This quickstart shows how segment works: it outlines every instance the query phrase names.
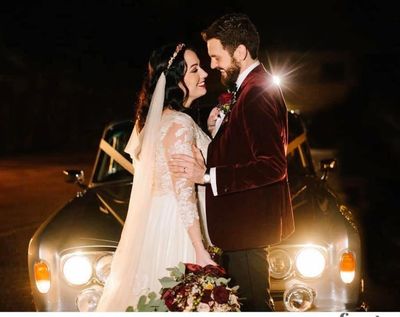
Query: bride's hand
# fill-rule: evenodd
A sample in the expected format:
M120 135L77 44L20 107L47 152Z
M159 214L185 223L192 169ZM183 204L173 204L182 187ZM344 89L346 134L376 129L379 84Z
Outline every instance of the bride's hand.
M207 265L217 265L217 263L212 260L210 255L204 247L200 248L196 248L195 250L196 256L196 264L197 264L203 267Z

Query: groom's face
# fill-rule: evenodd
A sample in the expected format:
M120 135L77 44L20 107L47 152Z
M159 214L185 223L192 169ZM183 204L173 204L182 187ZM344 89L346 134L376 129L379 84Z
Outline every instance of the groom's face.
M220 71L222 84L228 87L235 83L240 73L240 65L238 61L230 54L230 52L223 47L220 40L214 38L207 41L208 53L211 59L211 63L210 67L213 69L216 69Z

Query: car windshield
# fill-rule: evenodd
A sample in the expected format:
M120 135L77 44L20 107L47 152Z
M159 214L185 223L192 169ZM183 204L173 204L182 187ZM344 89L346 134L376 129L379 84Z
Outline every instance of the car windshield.
M288 170L290 185L296 187L297 183L302 183L302 179L305 175L314 174L310 151L306 139L305 128L299 115L289 112L289 130L288 163ZM102 148L99 152L96 166L92 181L94 183L101 183L115 181L132 181L132 175L126 168L121 165L121 160L117 160L111 150L106 151ZM131 164L131 158L124 150L131 134L133 127L133 121L123 121L109 126L104 133L102 142L106 142L112 149L114 149L126 159L129 164Z
M303 183L303 178L307 175L315 174L313 166L312 158L306 136L306 129L300 116L291 110L288 114L289 136L289 140L287 157L288 165L288 175L290 186L292 191L296 191Z
M114 153L105 150L100 144L101 148L99 152L95 169L92 181L94 183L101 183L115 181L131 181L133 176L130 172L119 163L118 163ZM106 130L103 136L102 142L106 142L111 148L116 150L125 159L131 164L131 159L129 154L125 153L124 150L131 134L133 127L133 121L124 121L122 122L110 125Z

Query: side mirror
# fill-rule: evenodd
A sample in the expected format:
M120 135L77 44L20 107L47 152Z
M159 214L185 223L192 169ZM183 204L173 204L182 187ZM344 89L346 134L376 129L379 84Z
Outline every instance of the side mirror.
M66 182L71 183L76 183L80 188L85 189L88 187L84 184L85 179L84 176L84 171L82 170L65 170L64 169L63 174L66 175Z
M337 160L333 158L331 159L320 160L320 169L322 172L321 180L325 182L328 178L328 173L336 168L337 161L335 161Z

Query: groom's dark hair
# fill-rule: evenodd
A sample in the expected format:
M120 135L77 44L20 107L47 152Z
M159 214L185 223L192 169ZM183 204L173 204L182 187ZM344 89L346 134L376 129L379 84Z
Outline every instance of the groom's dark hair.
M230 13L221 17L215 21L206 29L201 34L204 40L207 41L214 38L220 40L223 47L233 56L233 53L240 44L244 45L248 50L252 58L256 59L258 56L259 45L260 41L258 32L255 26L247 15L239 13Z

